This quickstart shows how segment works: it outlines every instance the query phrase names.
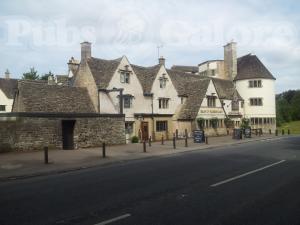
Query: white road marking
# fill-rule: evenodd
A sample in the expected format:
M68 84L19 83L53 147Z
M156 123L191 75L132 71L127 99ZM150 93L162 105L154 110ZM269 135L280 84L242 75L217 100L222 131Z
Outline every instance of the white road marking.
M131 216L131 214L125 214L120 216L104 221L100 223L94 224L97 225L104 225L115 222L116 221L124 219Z
M268 165L252 171L236 176L222 181L214 184L210 185L210 187L216 187L221 185L235 180L247 176L251 174L253 174L266 169L282 163L286 161L287 160L281 160L281 161L271 164Z

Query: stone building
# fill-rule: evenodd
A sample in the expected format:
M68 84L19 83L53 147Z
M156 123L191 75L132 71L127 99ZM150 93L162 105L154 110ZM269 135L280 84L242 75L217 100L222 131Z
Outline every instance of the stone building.
M0 113L4 113L11 112L14 98L14 95L17 88L17 80L15 79L10 78L10 74L8 70L5 73L5 74L4 78L0 78Z

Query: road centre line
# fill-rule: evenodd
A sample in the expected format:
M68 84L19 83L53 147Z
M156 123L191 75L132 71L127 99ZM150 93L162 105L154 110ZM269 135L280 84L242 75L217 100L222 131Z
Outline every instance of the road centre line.
M95 224L96 225L104 225L115 222L119 220L121 220L131 216L131 214L126 214L119 216L105 221Z
M214 184L210 185L210 187L216 187L229 182L239 179L244 177L261 171L266 169L277 165L282 163L286 161L287 160L281 160L281 161L271 164L268 165L248 172L231 178L224 180Z

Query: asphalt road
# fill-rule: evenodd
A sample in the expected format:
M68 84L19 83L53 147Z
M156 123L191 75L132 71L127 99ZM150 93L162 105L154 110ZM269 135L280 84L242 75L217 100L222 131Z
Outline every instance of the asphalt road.
M35 224L44 225L62 224L99 225L110 224L117 225L121 224L140 225L146 224L153 225L183 225L187 224L230 225L266 225L271 224L286 225L295 225L300 223L300 137L291 137L278 140L266 141L208 150L204 150L149 159L127 162L106 167L102 167L61 174L0 183L0 225L12 225Z

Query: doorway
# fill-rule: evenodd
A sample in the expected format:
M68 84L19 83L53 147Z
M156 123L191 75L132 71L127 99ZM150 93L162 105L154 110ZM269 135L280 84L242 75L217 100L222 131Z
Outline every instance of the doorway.
M74 130L75 120L63 120L62 123L62 136L63 146L63 150L74 150Z
M142 140L148 140L149 136L148 127L148 122L142 122L141 124L142 136Z

